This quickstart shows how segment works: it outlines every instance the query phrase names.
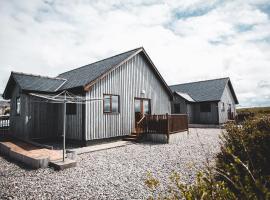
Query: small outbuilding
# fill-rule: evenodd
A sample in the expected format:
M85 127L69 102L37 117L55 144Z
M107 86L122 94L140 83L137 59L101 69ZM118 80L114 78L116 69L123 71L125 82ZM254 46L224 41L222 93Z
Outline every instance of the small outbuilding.
M225 77L227 78L222 78L202 81L194 82L172 85L170 87L173 92L174 96L172 107L172 113L184 113L188 114L189 122L191 124L221 124L225 123L229 120L233 120L236 115L236 104L238 104L238 100L229 77Z

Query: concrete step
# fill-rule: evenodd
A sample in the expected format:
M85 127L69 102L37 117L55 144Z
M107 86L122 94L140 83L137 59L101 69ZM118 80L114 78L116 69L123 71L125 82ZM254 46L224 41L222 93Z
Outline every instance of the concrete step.
M52 161L48 164L56 170L63 170L69 168L76 167L77 163L75 160L73 160L66 158L64 162L63 161L63 160Z

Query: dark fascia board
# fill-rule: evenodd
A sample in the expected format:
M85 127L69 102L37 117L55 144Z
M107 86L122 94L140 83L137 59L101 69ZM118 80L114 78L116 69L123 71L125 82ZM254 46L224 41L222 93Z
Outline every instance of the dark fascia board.
M121 62L113 67L111 68L100 76L96 78L96 79L89 83L84 86L85 90L85 91L89 91L92 85L93 85L99 80L106 76L112 71L119 67L126 62L138 54L142 52L145 56L147 60L150 64L152 67L154 72L162 83L165 89L169 95L171 101L173 98L173 94L171 90L165 81L162 77L160 73L158 71L154 64L146 52L143 47L142 47L137 50L139 51L137 51L126 59Z
M7 83L4 91L2 95L3 98L6 99L6 100L11 98L11 94L9 96L9 93L13 93L12 92L13 88L10 87L15 87L11 85L13 80L15 84L16 85L18 86L20 91L21 91L21 87L13 76L13 72L11 72L10 76Z
M229 78L228 80L228 84L230 89L235 101L235 104L239 104L239 102L236 95L231 82Z

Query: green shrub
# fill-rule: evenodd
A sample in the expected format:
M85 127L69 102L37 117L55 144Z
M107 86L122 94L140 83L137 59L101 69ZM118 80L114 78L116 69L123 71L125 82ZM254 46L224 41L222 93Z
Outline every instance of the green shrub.
M270 119L268 116L245 121L242 127L232 123L226 125L226 132L223 133L222 138L223 145L220 152L217 157L216 166L217 169L227 177L218 175L216 179L224 181L231 191L233 191L238 198L245 199L266 199L270 198Z
M181 182L180 175L176 173L173 173L168 184L168 189L165 193L155 194L155 190L159 185L159 181L148 174L148 178L145 183L151 189L152 195L148 198L153 199L156 197L159 199L188 199L186 200L201 199L223 200L232 199L270 199L270 118L265 116L260 118L251 119L246 121L240 126L234 123L230 123L226 125L226 131L224 131L221 137L221 151L217 156L215 165L211 167L207 159L205 170L198 173L195 184L189 185Z

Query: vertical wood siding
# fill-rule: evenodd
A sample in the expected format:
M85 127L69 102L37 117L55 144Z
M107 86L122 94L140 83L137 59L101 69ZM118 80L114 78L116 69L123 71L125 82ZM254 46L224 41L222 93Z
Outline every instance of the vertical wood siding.
M27 94L21 93L20 89L16 86L13 92L11 100L10 126L11 134L17 137L24 139L51 139L61 137L63 133L63 104L58 104L46 103L43 99L31 96ZM67 127L66 138L69 139L82 140L82 106L80 103L77 107L77 111L76 115L67 115ZM21 111L20 115L16 115L16 100L17 96L21 98Z
M187 105L186 100L178 95L175 95L174 93L174 99L171 106L172 108L172 113L175 113L174 104L180 104L180 113L183 114L187 114Z
M66 132L66 137L67 139L80 140L82 139L82 104L77 104L76 107L76 114L74 115L67 115L66 118L67 123ZM62 112L64 111L62 110L61 110ZM63 115L64 114L60 115L63 116Z
M27 114L27 110L26 95L22 94L21 93L20 88L17 86L15 86L14 91L13 89L12 96L10 102L11 109L10 116L10 133L15 136L24 139L28 139L29 137L28 126L29 128L29 123L25 121ZM21 105L21 114L19 115L16 114L16 98L19 97L20 97Z
M227 84L224 91L220 101L218 105L219 109L219 123L223 123L227 122L228 118L228 112L229 104L231 104L231 111L235 113L236 115L236 111L235 102L230 89L228 85L229 84ZM222 108L222 103L223 101L225 105L225 109L223 111Z
M90 91L85 94L88 99L103 98L103 93L119 95L120 97L120 114L103 114L103 101L89 101L86 105L86 111L85 130L86 140L100 139L105 138L128 135L133 131L135 126L134 99L136 97L151 99L151 110L152 114L163 114L171 112L170 99L162 84L152 70L146 60L142 55L138 54L131 59L114 70L105 77L93 85ZM146 94L141 94L143 89Z

